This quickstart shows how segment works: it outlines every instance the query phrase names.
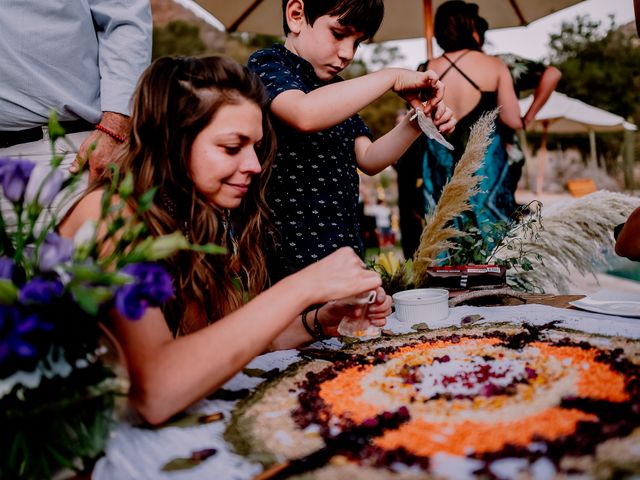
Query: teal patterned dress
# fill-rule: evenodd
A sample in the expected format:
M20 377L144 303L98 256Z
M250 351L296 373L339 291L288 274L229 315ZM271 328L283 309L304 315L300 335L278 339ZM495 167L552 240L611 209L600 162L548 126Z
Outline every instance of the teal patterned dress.
M482 232L497 221L507 221L516 209L515 197L506 180L509 173L509 164L506 150L499 134L494 132L485 155L484 163L477 175L484 177L480 185L481 192L471 198L472 210L456 220L456 227L462 230L467 230L471 227L476 227ZM423 157L423 169L425 208L427 216L433 211L441 195L443 188L453 174L454 169L466 147L471 127L481 116L497 107L497 91L483 91L463 72L451 61L451 67L456 69L482 94L479 102L471 112L459 119L454 132L448 139L454 147L453 152L433 141L426 142L427 147ZM449 70L440 75L441 79Z

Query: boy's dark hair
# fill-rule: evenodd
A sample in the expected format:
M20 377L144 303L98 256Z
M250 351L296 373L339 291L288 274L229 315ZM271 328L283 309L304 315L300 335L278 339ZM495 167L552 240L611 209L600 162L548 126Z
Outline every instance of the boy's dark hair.
M304 12L307 23L312 26L319 17L326 15L337 16L341 25L351 27L358 32L362 32L365 36L365 40L371 40L378 30L382 22L384 14L384 5L383 0L306 0L304 3ZM287 24L286 17L286 7L289 0L282 0L283 18L283 27L285 35L289 34L290 30Z
M460 0L452 0L442 4L436 11L434 22L434 33L437 41L441 48L446 52L456 51L464 49L481 50L481 45L473 34L478 33L478 26L485 27L481 37L484 37L484 32L488 26L487 22L478 13L478 5L474 3L470 3Z

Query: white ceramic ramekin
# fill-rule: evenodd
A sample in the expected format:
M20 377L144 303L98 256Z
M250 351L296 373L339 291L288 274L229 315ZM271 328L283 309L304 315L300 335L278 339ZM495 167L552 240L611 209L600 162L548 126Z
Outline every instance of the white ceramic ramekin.
M396 316L400 322L413 323L425 323L431 328L438 328L447 324L446 320L448 316L448 297L449 293L446 289L426 288L401 291L392 296L394 301L395 306Z

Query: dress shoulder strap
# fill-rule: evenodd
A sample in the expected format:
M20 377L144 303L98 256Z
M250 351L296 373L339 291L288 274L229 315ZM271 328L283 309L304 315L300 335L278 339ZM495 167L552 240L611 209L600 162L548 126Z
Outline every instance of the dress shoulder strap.
M466 74L456 65L456 61L457 62L468 53L472 50L468 50L463 53L453 62L446 54L443 54L443 58L445 58L450 64L446 70L440 76L440 80L453 68L459 72L475 89L481 92L482 91L480 87Z

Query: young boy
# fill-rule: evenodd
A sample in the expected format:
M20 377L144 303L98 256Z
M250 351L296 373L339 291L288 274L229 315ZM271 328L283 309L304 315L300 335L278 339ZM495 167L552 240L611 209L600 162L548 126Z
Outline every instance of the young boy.
M359 231L357 212L359 178L356 167L371 176L394 163L421 133L416 121L409 121L409 114L393 130L373 143L369 130L356 113L389 90L393 90L415 107L423 109L445 133L452 131L455 123L451 112L442 102L444 88L434 72L418 72L404 69L388 68L354 79L344 81L337 75L350 64L360 43L373 37L380 25L383 15L383 0L283 0L285 44L257 51L250 58L247 66L259 74L269 94L271 114L277 138L278 150L267 195L279 236L276 245L278 254L270 270L273 281L294 272L344 246L352 246L361 256L363 252ZM425 94L429 96L428 102L421 103Z

